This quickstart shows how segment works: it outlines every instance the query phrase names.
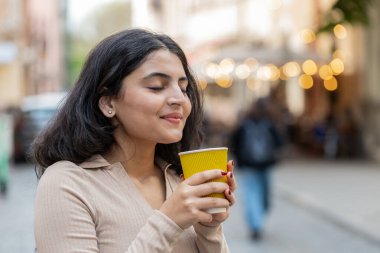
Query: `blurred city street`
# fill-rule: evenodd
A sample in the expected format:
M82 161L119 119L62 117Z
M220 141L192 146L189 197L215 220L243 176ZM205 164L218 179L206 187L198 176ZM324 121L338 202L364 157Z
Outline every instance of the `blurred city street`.
M380 251L380 204L378 200L380 193L380 185L377 180L380 176L380 169L378 164L356 161L339 161L303 160L284 162L274 170L273 178L274 190L274 199L273 208L268 218L262 240L257 242L250 240L246 226L241 203L238 201L231 213L231 217L226 223L224 229L232 253L247 253L251 252L266 253L315 253L319 252L330 253L375 253ZM11 169L9 191L7 195L0 198L0 230L1 236L0 253L23 253L34 252L33 225L33 205L36 183L33 167L29 165L19 165ZM236 175L239 180L240 175L237 170ZM237 196L241 195L238 189Z
M33 225L35 191L38 182L32 165L25 164L31 143L64 104L67 93L86 79L81 74L89 53L97 43L112 34L134 28L142 28L168 36L181 46L198 88L202 91L203 112L202 130L205 136L204 147L228 147L237 164L245 165L236 153L249 150L245 145L233 145L237 131L245 121L263 119L274 127L265 126L264 135L252 130L263 145L251 145L247 147L258 146L272 157L262 164L271 164L278 155L276 147L281 147L280 156L287 157L274 168L272 180L273 204L265 223L262 239L256 241L251 238L244 214L242 188L236 189L237 202L224 226L225 234L232 253L380 253L380 55L380 1L365 0L172 0L0 0L0 253L35 253ZM106 63L110 70L95 71L108 78L91 78L85 82L89 89L77 89L99 92L94 96L82 95L85 100L74 101L71 96L68 102L96 105L99 101L87 103L87 99L104 97L103 91L114 91L109 87L101 88L102 85L128 86L127 82L106 82L115 73L124 73L123 80L141 66L128 57L125 64ZM184 94L193 102L191 76L185 70L188 85ZM80 116L99 115L101 123L113 114L103 115L87 111ZM162 87L147 87L161 96L160 90L170 86L162 83ZM242 135L245 143L258 144L256 140ZM235 173L238 183L243 176L238 167ZM278 130L278 138L264 139ZM82 127L80 136L85 136L89 129ZM138 99L142 103L151 104L149 99ZM126 71L111 70L121 65ZM251 158L260 152L253 152L245 157ZM109 54L115 60L121 53ZM258 165L248 161L249 168ZM265 110L259 104L268 105ZM153 73L162 73L152 68ZM143 47L149 44L137 43Z

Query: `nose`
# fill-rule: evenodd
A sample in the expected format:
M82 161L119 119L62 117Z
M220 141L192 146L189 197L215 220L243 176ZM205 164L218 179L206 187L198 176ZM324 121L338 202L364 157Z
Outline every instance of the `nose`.
M175 85L171 90L167 100L169 105L173 105L178 104L176 105L181 105L186 102L186 96L185 94L178 85Z

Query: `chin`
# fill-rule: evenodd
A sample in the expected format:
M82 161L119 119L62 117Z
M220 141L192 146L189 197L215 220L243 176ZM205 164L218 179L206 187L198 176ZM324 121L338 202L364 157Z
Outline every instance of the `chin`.
M166 144L171 144L176 143L180 141L181 141L183 135L181 134L182 135L167 137L169 138L165 138L165 140L163 140L159 143Z

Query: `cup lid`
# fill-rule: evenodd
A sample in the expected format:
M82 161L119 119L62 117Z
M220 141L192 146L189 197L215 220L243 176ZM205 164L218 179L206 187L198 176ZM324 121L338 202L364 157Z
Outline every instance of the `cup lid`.
M187 151L181 152L177 154L182 155L188 154L202 152L212 151L219 150L228 150L228 148L226 147L215 147L213 148L209 148L199 149Z

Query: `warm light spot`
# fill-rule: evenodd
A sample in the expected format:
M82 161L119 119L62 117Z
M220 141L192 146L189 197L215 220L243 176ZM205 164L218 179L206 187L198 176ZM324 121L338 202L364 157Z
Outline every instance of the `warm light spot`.
M320 77L324 80L328 80L328 79L332 78L333 74L333 72L330 66L328 65L324 65L320 67L319 72Z
M203 90L205 90L206 89L208 84L206 79L203 77L198 77L198 86Z
M298 63L294 61L286 63L283 67L284 74L288 77L294 77L299 75L300 73L300 67Z
M302 68L305 74L309 75L313 75L317 73L318 70L317 67L316 63L312 60L307 60L302 64Z
M299 85L303 88L306 89L310 89L313 85L313 78L309 75L304 74L300 76L298 80L299 81Z
M270 80L270 69L266 66L262 66L258 68L257 73L257 75L256 73L258 79L263 81L267 81Z
M326 80L324 80L324 86L326 90L333 91L337 89L337 82L336 78L332 76L330 79Z
M338 75L342 73L344 70L344 64L342 60L338 58L336 58L332 60L329 65L330 65L331 68L334 75Z
M233 72L235 65L235 63L233 59L229 58L226 58L222 60L219 65L221 69L222 73L227 74L229 74Z
M299 35L303 43L308 44L314 41L315 41L316 37L315 33L310 29L303 29L303 30L299 32Z
M223 88L229 88L232 84L232 78L228 75L224 75L226 74L218 76L215 80L218 85Z
M217 64L213 63L208 63L206 66L206 71L205 71L208 77L209 76L210 78L214 78L221 73L220 68Z
M347 32L346 28L342 25L341 24L337 24L333 29L335 36L340 39L343 39L347 37Z
M269 64L265 66L268 68L270 74L269 79L271 81L276 81L278 80L280 76L280 72L278 68L273 64Z
M241 79L246 79L250 74L250 68L245 64L241 64L236 67L235 72L236 76Z
M254 58L250 58L252 57L248 58L244 61L244 64L248 66L249 67L251 71L253 71L257 69L259 64L257 60Z
M284 69L285 68L281 67L279 69L280 74L279 78L282 80L286 80L289 78L285 75L284 70Z

